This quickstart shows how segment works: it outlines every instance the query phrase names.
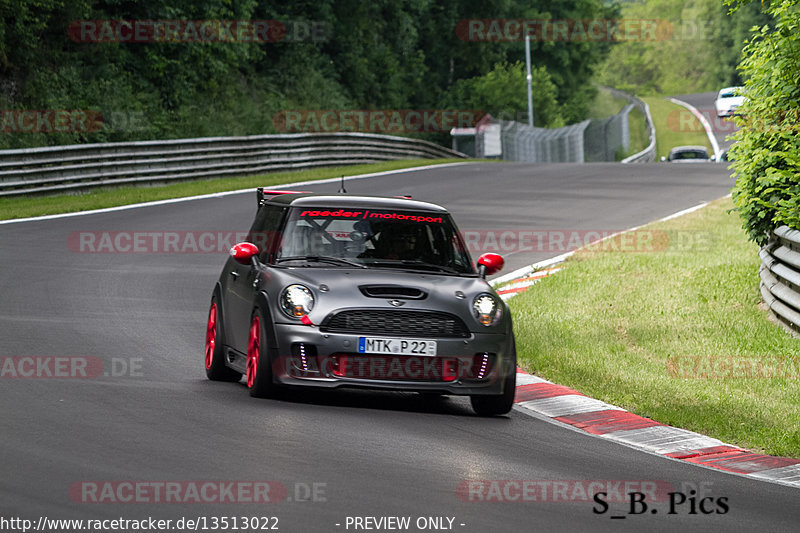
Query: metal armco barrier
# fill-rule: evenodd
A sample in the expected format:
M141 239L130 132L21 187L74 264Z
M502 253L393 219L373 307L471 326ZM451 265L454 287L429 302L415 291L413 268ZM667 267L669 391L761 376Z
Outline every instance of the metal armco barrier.
M649 144L645 149L622 160L621 163L643 163L654 162L656 158L656 132L648 104L637 97L610 87L603 87L617 97L625 98L632 104L641 110L645 117L647 127L649 136Z
M776 317L785 327L796 334L800 333L800 232L783 226L774 230L769 241L759 252L762 264L759 271L760 279L760 290L765 302Z
M615 161L617 152L621 148L626 154L630 147L629 114L635 105L628 103L618 114L602 119L592 119L584 134L584 152L586 161Z
M266 135L73 145L0 151L0 196L10 196L68 192L100 186L142 184L200 178L243 176L285 170L298 170L316 167L358 164L412 158L465 158L463 154L427 141L384 135L361 133L301 133L297 134Z

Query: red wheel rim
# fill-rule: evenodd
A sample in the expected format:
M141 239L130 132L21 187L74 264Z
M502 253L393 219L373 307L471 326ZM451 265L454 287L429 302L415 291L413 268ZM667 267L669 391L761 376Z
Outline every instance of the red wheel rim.
M259 361L260 345L260 322L259 317L254 317L251 325L248 344L246 374L248 387L252 388L255 380Z
M205 363L206 369L210 369L212 365L216 342L217 328L217 307L215 301L210 308L205 343Z

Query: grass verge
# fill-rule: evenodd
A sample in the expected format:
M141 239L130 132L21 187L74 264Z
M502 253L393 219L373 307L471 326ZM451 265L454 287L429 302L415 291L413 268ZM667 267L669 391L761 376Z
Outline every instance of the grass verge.
M635 107L628 114L630 140L629 149L625 157L635 154L647 148L650 142L649 133L647 126L645 115L639 108Z
M565 269L511 300L521 367L545 378L666 424L691 430L752 450L783 456L800 457L800 342L768 319L760 304L757 272L759 264L756 245L746 240L736 215L728 212L733 204L728 197L688 215L667 222L652 224L628 237L634 245L607 243L602 250L580 250L565 263Z
M642 99L649 105L652 117L656 130L656 142L657 160L668 155L671 148L684 145L696 145L705 146L711 156L713 153L710 143L701 123L685 108L669 101L662 97L643 97Z
M114 188L104 188L90 191L85 193L49 196L24 196L12 198L0 198L0 220L82 211L153 201L235 190L261 186L272 186L295 182L315 180L393 170L436 164L470 161L463 159L424 159L391 161L379 163L266 174L246 177L200 180L145 187L130 186Z

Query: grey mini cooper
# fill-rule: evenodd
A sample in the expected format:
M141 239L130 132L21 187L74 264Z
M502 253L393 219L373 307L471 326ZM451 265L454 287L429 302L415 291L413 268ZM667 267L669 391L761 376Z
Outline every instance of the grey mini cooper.
M509 310L484 277L502 269L503 259L495 254L482 254L476 268L449 213L441 206L401 197L373 197L344 194L313 194L257 189L259 208L246 242L235 244L214 288L210 306L205 343L205 367L209 380L239 381L244 373L251 396L268 398L283 386L329 388L354 387L469 396L475 412L488 416L508 413L513 404L516 372L516 349Z

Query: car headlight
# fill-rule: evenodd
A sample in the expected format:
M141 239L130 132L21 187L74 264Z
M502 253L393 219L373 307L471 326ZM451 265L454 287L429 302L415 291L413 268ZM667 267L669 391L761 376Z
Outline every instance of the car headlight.
M295 318L300 318L308 314L313 309L314 303L314 298L312 292L307 287L297 284L286 286L281 293L279 301L281 309L287 316Z
M472 306L474 316L477 322L488 327L496 324L501 320L503 310L502 306L495 297L487 293L481 293L474 298Z

